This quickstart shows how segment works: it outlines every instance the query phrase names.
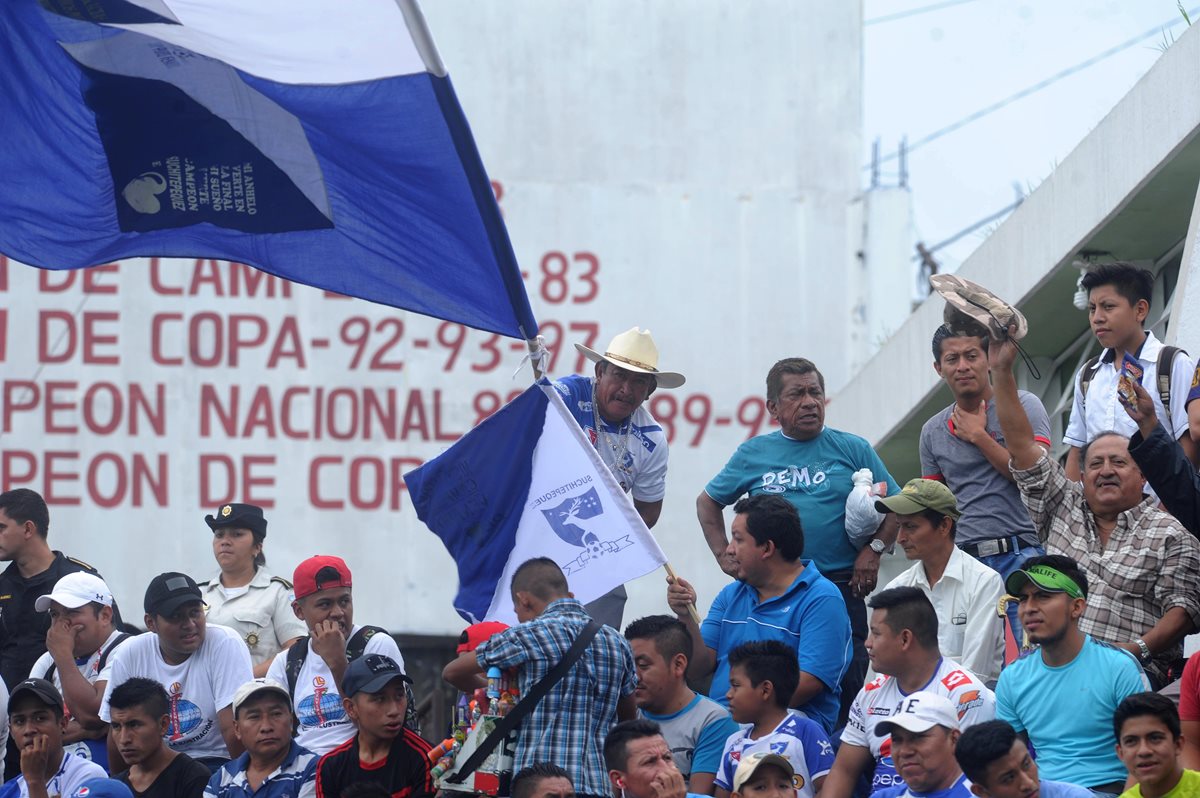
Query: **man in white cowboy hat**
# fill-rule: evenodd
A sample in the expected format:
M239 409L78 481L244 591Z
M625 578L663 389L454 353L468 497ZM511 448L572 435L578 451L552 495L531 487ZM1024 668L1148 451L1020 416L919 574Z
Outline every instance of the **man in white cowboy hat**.
M668 454L666 433L643 404L657 388L675 389L686 382L682 374L658 370L658 349L649 331L634 327L614 337L603 353L575 343L576 350L596 364L593 377L575 375L556 380L555 385L565 403L621 486L631 497L638 512L648 527L653 527L659 517L665 492ZM586 606L593 617L619 629L627 596L624 586L619 587Z

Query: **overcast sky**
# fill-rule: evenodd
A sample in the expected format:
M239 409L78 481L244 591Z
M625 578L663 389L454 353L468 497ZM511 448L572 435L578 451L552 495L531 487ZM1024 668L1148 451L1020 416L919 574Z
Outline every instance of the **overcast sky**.
M879 137L883 154L895 151L903 135L912 142L1154 28L1155 35L910 153L908 162L909 182L914 198L917 238L932 246L1014 201L1014 181L1026 191L1035 188L1158 59L1168 39L1184 34L1186 26L1174 0L864 0L864 50L865 84L864 164L869 160L872 140ZM937 253L947 270L954 270L984 239L982 230ZM881 18L930 6L944 7L889 22ZM884 182L895 182L896 162L885 165ZM1184 0L1185 8L1200 6L1200 0Z

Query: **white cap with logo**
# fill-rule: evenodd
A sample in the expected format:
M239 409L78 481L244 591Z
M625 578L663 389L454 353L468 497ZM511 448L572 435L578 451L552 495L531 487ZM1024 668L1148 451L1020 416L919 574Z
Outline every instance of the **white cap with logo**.
M903 700L897 713L886 720L878 723L875 728L876 737L884 737L891 733L894 728L898 727L917 734L927 731L937 724L952 730L959 730L959 719L954 706L947 697L931 692L919 691L906 696Z
M113 596L105 582L96 575L85 572L75 572L62 577L54 586L51 593L38 597L35 602L35 609L39 612L48 612L53 601L69 609L74 609L93 602L112 607L113 603Z

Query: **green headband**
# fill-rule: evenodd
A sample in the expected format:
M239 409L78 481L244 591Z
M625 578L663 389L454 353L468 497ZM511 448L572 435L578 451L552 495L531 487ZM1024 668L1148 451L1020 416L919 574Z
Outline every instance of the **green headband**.
M1023 586L1027 583L1031 583L1048 592L1062 592L1075 599L1082 599L1086 598L1080 587L1071 577L1056 569L1046 565L1039 564L1012 573L1006 581L1006 589L1010 594L1017 595Z

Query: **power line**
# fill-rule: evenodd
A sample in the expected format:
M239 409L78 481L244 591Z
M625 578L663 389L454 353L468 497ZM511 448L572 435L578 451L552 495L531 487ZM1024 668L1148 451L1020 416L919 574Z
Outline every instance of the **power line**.
M1023 203L1025 197L1020 197L1012 203L997 211L979 220L948 238L930 247L926 247L921 243L917 243L918 254L912 257L912 261L925 260L935 252L947 246L956 242L971 233L986 225L996 221L1015 210Z
M955 6L978 1L976 0L944 0L946 1L934 4L869 19L863 22L863 27L891 22L910 17Z
M950 133L954 132L1015 102L1038 92L1063 79L1086 69L1180 23L1185 21L1182 14L1137 36L1127 40L1096 55L1050 76L1005 98L976 111L909 144L905 149L909 153ZM895 159L900 155L898 150L882 157L878 162L882 163ZM1189 17L1200 14L1200 5L1187 11ZM867 169L873 168L870 163L862 168Z

